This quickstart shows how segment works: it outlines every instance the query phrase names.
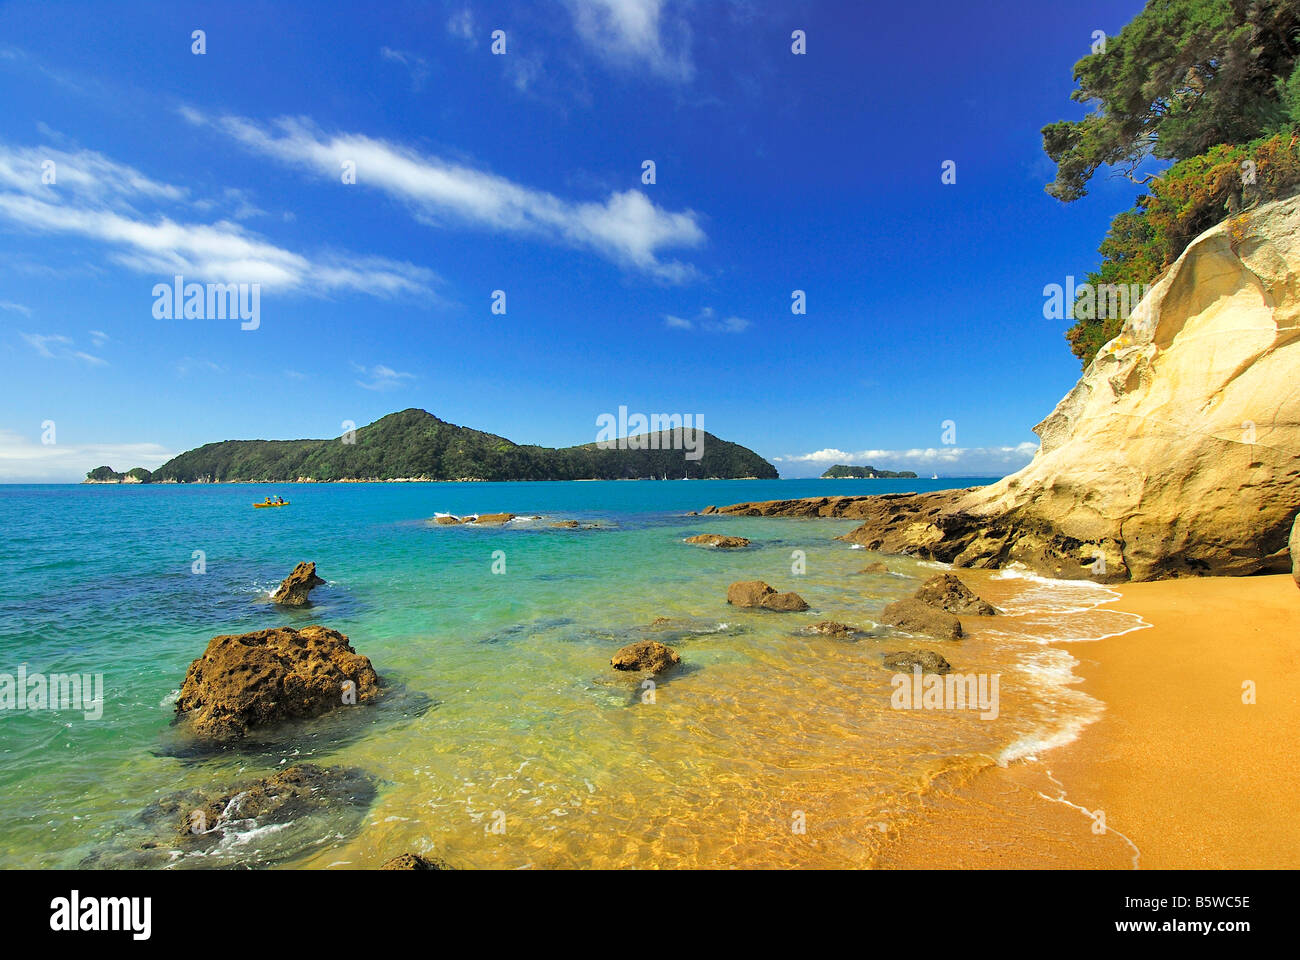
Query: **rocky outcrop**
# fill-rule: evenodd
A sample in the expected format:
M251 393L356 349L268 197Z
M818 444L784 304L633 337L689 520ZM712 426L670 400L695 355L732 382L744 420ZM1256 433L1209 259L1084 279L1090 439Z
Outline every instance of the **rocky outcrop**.
M945 611L938 610L915 598L909 598L888 604L882 613L882 622L909 633L920 634L947 640L957 640L963 636L963 631L959 618Z
M479 525L498 525L506 523L515 518L515 515L511 513L493 513L491 514L481 514L474 518L468 518L463 522L470 523L475 523Z
M1000 567L1017 561L1046 575L1113 582L1193 575L1240 575L1287 570L1287 536L1300 498L1300 306L1300 196L1238 215L1198 236L1134 309L1117 337L1101 350L1073 389L1035 429L1041 446L1029 466L991 485L967 491L878 497L869 503L786 501L776 505L740 504L719 512L766 516L863 514L863 524L844 539L883 552L907 553L964 567Z
M312 562L300 562L272 595L272 602L284 606L299 607L309 605L309 593L314 587L322 585L326 582L316 574L316 564Z
M652 640L643 640L623 647L611 658L611 664L616 670L631 671L649 671L656 674L680 663L680 657L676 651L662 643Z
M797 593L791 592L779 593L763 581L735 582L728 588L727 603L743 607L757 607L779 612L800 612L810 609L808 605Z
M699 545L721 549L739 549L750 546L750 542L747 538L721 535L717 534L702 534L685 538L684 543Z
M285 627L244 634L213 637L203 655L190 665L175 706L177 721L185 723L199 739L221 742L238 741L251 729L289 720L312 717L344 705L366 703L380 696L379 679L368 658L356 653L345 635L315 624L299 630Z
M384 870L449 870L453 869L444 861L438 858L411 853L403 853L384 862L379 869Z
M433 518L433 522L438 525L458 525L463 522L461 518L451 515L440 515Z
M998 612L993 606L977 596L957 577L947 572L928 579L914 594L915 598L930 606L955 614L991 616Z
M911 672L915 666L920 666L924 674L946 674L951 671L951 665L944 657L933 651L921 649L907 651L898 651L883 653L882 662L885 667L893 670Z

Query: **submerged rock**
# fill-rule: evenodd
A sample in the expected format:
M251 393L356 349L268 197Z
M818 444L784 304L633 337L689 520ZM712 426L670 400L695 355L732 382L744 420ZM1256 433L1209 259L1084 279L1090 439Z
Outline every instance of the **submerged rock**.
M997 614L997 610L972 592L960 579L949 573L943 573L930 578L919 588L914 597L930 606L956 614L968 614L986 616Z
M284 627L237 635L219 635L210 641L203 655L190 665L175 706L177 721L185 722L200 739L222 742L241 740L250 729L288 720L312 717L344 705L365 703L379 697L379 679L368 658L356 653L345 635L315 624L300 630Z
M643 640L623 647L611 658L611 664L616 670L631 671L648 670L656 674L682 662L676 651L660 642L652 640Z
M569 529L578 528L580 525L578 521L570 519L551 523L550 526L554 528L562 528Z
M779 612L800 612L809 609L809 605L796 593L792 592L779 593L763 581L734 582L728 589L727 603L743 607L758 607Z
M886 574L890 572L889 567L884 562L876 561L869 564L858 572L862 574Z
M854 627L839 622L827 620L818 622L805 628L803 632L828 636L838 639L848 639L858 635L862 632Z
M956 640L964 636L959 618L945 611L938 610L915 598L909 598L886 605L882 614L882 622L908 632L931 636L941 639Z
M919 665L924 673L946 674L951 671L951 666L945 658L938 653L928 650L918 649L916 650L887 652L883 654L882 663L888 669L911 672L915 666Z
M290 861L321 841L320 837L357 831L376 794L374 780L356 768L297 764L261 778L220 787L188 789L170 793L153 802L133 818L118 825L111 839L80 863L83 868L141 869L177 866L230 867L262 867Z
M750 541L746 538L721 535L717 534L702 534L685 538L685 543L705 546L722 549L737 549L746 547L750 545Z
M441 859L412 853L403 853L384 862L379 869L384 870L451 870L454 869Z
M309 594L314 587L322 585L326 582L316 574L316 564L312 562L299 562L271 597L272 602L285 606L305 606L309 604Z

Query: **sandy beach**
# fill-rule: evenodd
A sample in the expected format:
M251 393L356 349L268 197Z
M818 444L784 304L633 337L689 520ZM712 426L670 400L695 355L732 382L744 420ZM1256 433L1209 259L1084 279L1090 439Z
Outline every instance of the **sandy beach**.
M1151 627L1100 641L1069 645L1084 692L1105 703L1101 717L1071 743L1004 767L990 766L960 782L940 785L927 800L925 814L881 854L878 867L1194 869L1203 868L1294 868L1300 865L1300 824L1292 801L1300 785L1293 746L1300 731L1300 593L1290 575L1231 578L1203 578L1137 583L1116 588L1120 596L1106 607L1138 615ZM1247 684L1254 684L1254 703L1243 702Z

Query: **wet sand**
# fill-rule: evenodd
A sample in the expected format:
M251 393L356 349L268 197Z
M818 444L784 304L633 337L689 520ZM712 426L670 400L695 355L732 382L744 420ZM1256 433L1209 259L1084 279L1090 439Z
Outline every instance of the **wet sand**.
M1294 868L1300 865L1300 820L1294 802L1300 786L1295 747L1300 727L1300 592L1290 576L1204 578L1133 584L1117 588L1120 598L1102 607L1140 615L1151 627L1096 642L1069 644L1082 690L1106 704L1103 714L1073 742L1003 767L992 766L936 788L925 801L925 813L879 855L876 866L900 868ZM1254 704L1243 703L1246 683L1255 685Z

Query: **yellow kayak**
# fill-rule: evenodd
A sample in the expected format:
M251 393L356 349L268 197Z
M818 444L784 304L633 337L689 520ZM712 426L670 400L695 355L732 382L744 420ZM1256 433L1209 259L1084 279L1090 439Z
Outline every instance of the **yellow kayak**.
M290 505L288 501L281 503L268 503L264 502L260 503L254 503L252 507L257 508L278 507Z

